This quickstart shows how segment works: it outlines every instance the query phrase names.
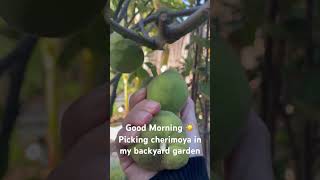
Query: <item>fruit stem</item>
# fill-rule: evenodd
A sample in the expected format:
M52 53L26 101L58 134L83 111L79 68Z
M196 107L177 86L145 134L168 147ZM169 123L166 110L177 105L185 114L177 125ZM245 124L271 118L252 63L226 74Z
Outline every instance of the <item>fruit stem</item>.
M123 75L124 91L125 107L125 112L127 113L129 110L129 102L128 87L128 83L129 75L126 73L124 74Z
M137 91L142 84L141 78L137 77L135 79L135 88Z
M165 66L163 65L167 66L169 61L170 51L169 46L167 45L165 45L164 48L162 55L161 66Z
M46 39L42 41L43 62L45 71L45 75L46 81L45 80L46 102L46 106L48 113L48 132L47 136L48 144L48 165L49 169L53 169L58 163L60 159L60 145L59 134L58 115L57 88L56 90L57 76L56 67L57 49L56 49L58 42L53 41Z

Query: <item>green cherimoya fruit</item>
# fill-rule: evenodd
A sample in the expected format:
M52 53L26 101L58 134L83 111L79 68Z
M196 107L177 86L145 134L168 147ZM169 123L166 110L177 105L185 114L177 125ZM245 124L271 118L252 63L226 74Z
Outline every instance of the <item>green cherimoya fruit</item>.
M148 144L138 143L130 146L131 152L131 156L136 163L142 168L155 171L159 171L165 169L178 169L182 167L187 164L189 157L187 153L176 154L173 152L181 151L185 152L188 148L188 144L182 143L151 143L151 138L157 137L158 138L184 138L187 136L183 130L181 133L177 131L151 131L148 127L147 130L140 133L140 138L148 138ZM153 126L157 124L157 127L164 127L168 126L175 127L182 127L182 123L180 119L176 115L171 112L167 111L161 111L154 116L149 125ZM162 153L154 155L152 154L144 154L134 153L135 151L143 149L144 150L149 149L167 149L169 153Z
M170 69L156 77L148 84L147 89L147 99L153 100L159 102L161 105L161 109L163 110L170 111L176 113L180 112L180 111L186 103L188 95L188 91L187 86L183 78L176 70Z
M246 76L238 58L231 46L219 36L215 36L213 43L213 71L212 75L213 85L211 89L211 93L213 96L213 126L212 130L213 134L213 143L211 143L211 148L213 151L213 158L217 160L224 159L233 149L239 141L243 128L246 126L251 104L251 97L249 85Z
M120 35L116 33L112 33L111 35L110 42L111 43L110 48L110 64L111 68L119 72L125 73L129 73L133 72L143 65L144 58L144 54L142 48L135 42L129 39L125 39Z
M56 37L60 36L64 36L74 32L89 25L94 18L98 16L106 3L106 0L0 0L0 16L7 22L9 26L15 28L16 30L31 34L42 36Z
M110 41L111 47L118 42L124 39L121 35L115 32L113 32L110 36Z

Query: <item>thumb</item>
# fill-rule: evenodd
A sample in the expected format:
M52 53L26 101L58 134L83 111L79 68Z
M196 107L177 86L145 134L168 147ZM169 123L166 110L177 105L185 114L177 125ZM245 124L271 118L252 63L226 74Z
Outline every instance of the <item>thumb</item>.
M183 126L184 126L187 138L191 138L192 143L188 146L192 149L198 149L200 150L200 154L194 155L189 155L192 156L202 156L202 144L198 142L196 144L195 140L194 142L195 138L200 138L200 136L197 121L195 113L195 106L193 100L189 97L184 108L183 109L181 113L182 123L183 121ZM191 128L189 127L190 125L191 127Z
M187 100L187 101L184 107L181 112L181 117L184 124L191 123L192 123L196 122L195 111L195 106L193 101L189 96Z

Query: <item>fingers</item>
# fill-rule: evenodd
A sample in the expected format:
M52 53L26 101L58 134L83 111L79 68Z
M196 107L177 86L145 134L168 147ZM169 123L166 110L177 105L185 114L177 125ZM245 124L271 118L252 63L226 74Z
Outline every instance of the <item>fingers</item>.
M126 172L129 167L134 163L133 159L129 156L125 155L120 155L118 152L118 155L121 167L124 173L125 172Z
M119 132L117 136L116 142L118 143L118 147L123 147L128 145L128 143L124 142L123 141L119 142L119 137L121 136L125 138L129 138L138 136L139 134L138 132L134 131L127 131L125 125L129 124L132 126L142 126L150 122L154 114L155 114L160 111L160 104L154 101L148 100L143 100L136 104L126 117L123 122L123 127Z
M151 113L153 115L159 112L160 110L160 103L156 102L157 101L148 100L144 100L142 101L137 104L136 105L132 111L132 112L141 110L144 111Z
M128 137L126 138L134 137L139 135L139 133L135 131L127 131L125 125L130 124L133 126L142 126L150 122L154 114L156 114L160 109L160 104L156 102L148 100L144 100L140 102L128 113L128 114L124 121L123 126L123 127L118 133L116 141L117 142L119 147L127 146L128 144L124 142L119 142L119 137L119 136Z
M152 116L152 114L146 111L142 110L133 110L135 111L131 111L127 116L123 122L123 126L125 126L127 124L132 124L136 126L141 126L147 123L151 120Z
M134 108L133 107L141 101L145 99L147 91L146 92L146 88L142 88L131 96L129 102L129 106L130 110Z
M125 127L121 129L120 130L117 135L116 141L116 145L119 149L120 148L130 145L128 144L131 144L123 141L119 141L121 140L118 138L122 137L127 139L128 138L135 137L139 136L139 132L135 131L127 131Z
M132 165L125 169L125 173L131 175L131 174L135 175L133 176L128 177L128 180L138 180L136 179L143 180L148 180L155 176L158 173L154 171L148 171L150 170L143 169L135 164Z
M139 90L139 91L132 95L129 101L129 105L130 111L127 115L123 122L123 128L119 131L116 139L116 143L118 151L118 155L120 162L122 168L124 172L128 171L129 167L132 167L133 162L132 158L126 155L123 155L119 153L120 148L124 148L130 144L130 142L126 142L122 140L120 142L120 138L126 139L130 139L131 137L135 138L135 137L139 136L139 132L135 131L127 131L125 125L130 124L133 126L141 126L150 122L154 114L155 114L160 111L160 104L154 101L149 100L145 100L146 94L146 89L144 88Z
M195 114L195 106L193 100L189 97L186 104L181 113L181 115L184 128L185 127L189 125L193 125L191 126L193 127L191 131L187 130L186 131L186 135L187 137L192 139L196 137L200 138L200 134L199 133L197 120ZM201 143L196 143L194 142L188 145L192 149L198 149L200 150L200 154L194 154L196 155L191 154L190 157L198 156L202 156L203 154L202 147Z
M127 124L131 124L133 126L142 126L150 122L154 114L155 114L160 111L160 104L154 101L149 100L145 100L146 94L146 89L142 88L134 94L131 97L129 102L131 111L128 113L122 124L123 128L118 133L116 142L119 142L119 136L128 137L134 137L139 135L139 133L134 131L126 131L125 127ZM122 142L124 143L117 143L120 148L128 145L129 144Z
M124 148L130 144L128 142L120 141L119 137L126 138L135 137L139 135L139 132L135 131L126 131L125 127L124 129L123 127L118 133L115 142L116 147L118 156L120 161L120 164L124 172L133 162L132 158L126 154L120 154L120 149Z
M149 123L153 116L155 114L160 111L160 104L157 102L149 100L143 100L136 104L126 117L123 122L123 126L125 126L127 124L131 124L135 126L141 126L145 124Z
M192 123L196 122L195 111L195 106L193 101L189 96L187 100L187 101L181 113L181 117L183 122L186 123Z
M131 110L128 114L123 122L123 127L118 133L116 141L117 146L118 150L118 155L122 169L126 172L128 168L132 165L133 161L132 158L126 155L123 155L119 153L119 149L124 148L130 144L133 142L126 142L120 139L126 139L135 138L139 136L139 132L135 131L127 131L125 125L130 124L133 126L141 126L150 122L154 114L156 114L159 110L160 112L160 104L154 101L148 100L144 100L145 96L145 90L141 90L131 96L130 102L130 106Z

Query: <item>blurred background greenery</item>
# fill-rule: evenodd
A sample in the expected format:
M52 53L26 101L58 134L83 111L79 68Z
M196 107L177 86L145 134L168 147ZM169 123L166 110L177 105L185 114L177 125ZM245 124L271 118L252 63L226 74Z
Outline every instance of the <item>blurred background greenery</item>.
M45 179L49 171L56 166L60 159L59 126L59 121L63 112L69 104L82 95L86 94L95 87L105 85L107 75L108 47L109 42L108 38L109 30L101 14L96 20L86 28L66 38L40 38L32 51L24 76L24 80L20 97L20 107L18 116L9 143L8 152L6 152L5 144L1 144L0 157L9 156L9 164L6 165L5 158L1 158L0 165L0 179L11 180L30 180ZM11 51L13 51L19 43L25 36L11 29L0 18L0 60L5 59ZM8 69L1 72L0 83L0 127L3 127L3 121L4 110L9 92L10 72L14 70Z
M319 21L320 2L316 0L264 0L260 1L250 0L215 0L213 7L213 22L214 29L224 36L232 45L240 58L243 66L246 71L254 97L254 107L268 126L271 134L273 166L276 180L311 180L320 178L319 137L319 113L320 107L319 94L319 61L319 34L320 30ZM217 161L217 172L224 168L222 163Z

